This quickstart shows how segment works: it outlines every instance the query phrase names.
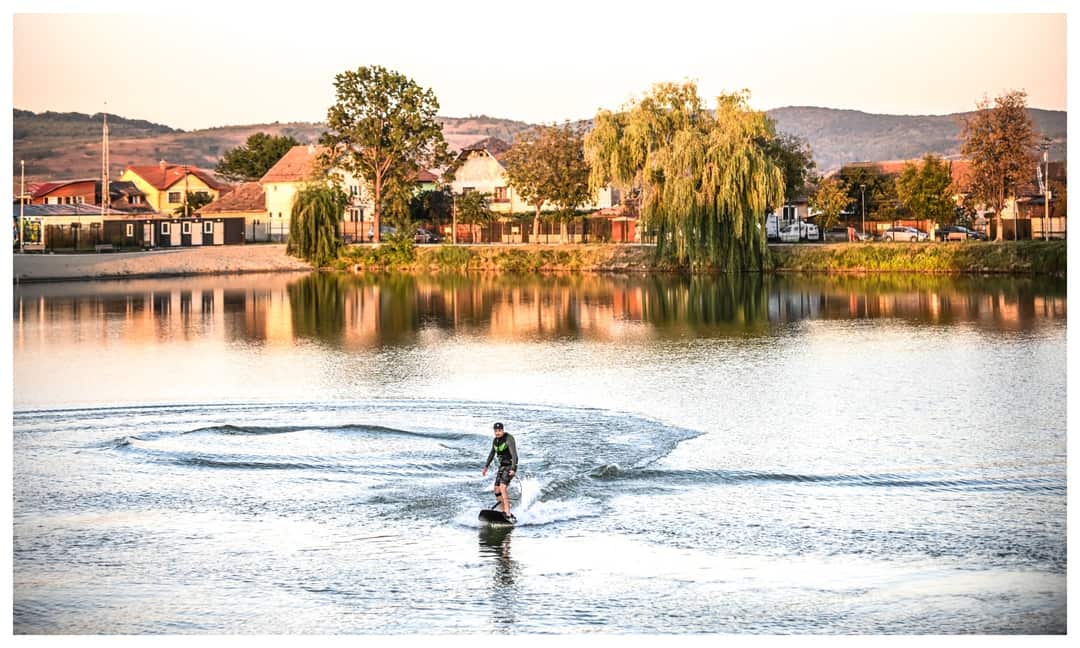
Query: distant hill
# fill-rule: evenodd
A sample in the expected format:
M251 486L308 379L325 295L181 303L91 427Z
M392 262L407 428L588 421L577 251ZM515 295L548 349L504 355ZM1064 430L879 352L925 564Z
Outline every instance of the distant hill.
M959 157L961 120L971 112L937 116L885 115L818 107L784 107L766 112L776 121L778 130L805 138L810 144L820 171L826 171L850 162L884 160L910 159L933 153L946 157ZM1038 131L1052 139L1051 158L1057 160L1066 159L1066 112L1028 109Z
M822 173L848 162L917 158L929 152L949 157L959 155L960 116L971 113L937 116L878 115L849 110L812 107L787 107L768 111L781 131L807 138ZM125 166L152 164L160 160L212 169L227 150L243 144L252 133L265 132L274 135L290 135L302 143L315 143L325 128L325 124L302 122L244 125L185 131L146 121L109 115L111 172L117 176ZM19 170L19 160L25 160L27 180L36 181L95 177L100 174L102 114L35 112L15 109L13 124L14 169ZM493 135L511 142L517 134L534 125L524 122L481 115L461 118L439 117L450 150L456 150ZM1030 109L1036 128L1053 138L1052 159L1065 159L1066 139L1066 112ZM590 119L576 123L588 126Z

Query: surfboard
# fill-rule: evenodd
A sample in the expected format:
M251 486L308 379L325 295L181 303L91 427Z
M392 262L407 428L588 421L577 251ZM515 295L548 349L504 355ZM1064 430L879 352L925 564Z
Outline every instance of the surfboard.
M479 514L479 520L494 524L500 524L513 525L516 521L514 518L508 519L502 511L487 509L482 509Z

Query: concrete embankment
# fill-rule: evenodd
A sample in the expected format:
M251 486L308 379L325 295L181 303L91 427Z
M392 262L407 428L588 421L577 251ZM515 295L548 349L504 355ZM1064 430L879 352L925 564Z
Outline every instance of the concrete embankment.
M310 264L285 254L285 244L258 244L184 248L147 251L81 254L17 254L13 256L13 278L15 282L31 282L175 277L196 275L312 271Z

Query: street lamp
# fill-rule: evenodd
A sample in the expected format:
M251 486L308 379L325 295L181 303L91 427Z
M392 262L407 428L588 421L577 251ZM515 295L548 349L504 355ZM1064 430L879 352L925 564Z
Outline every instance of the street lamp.
M866 235L865 228L865 184L859 184L862 198L861 202L862 206L862 232L864 236Z
M1051 195L1049 185L1048 158L1051 139L1045 137L1039 147L1043 152L1044 174L1043 190L1044 206L1043 239L1048 241L1048 227L1050 222L1049 213L1049 206Z

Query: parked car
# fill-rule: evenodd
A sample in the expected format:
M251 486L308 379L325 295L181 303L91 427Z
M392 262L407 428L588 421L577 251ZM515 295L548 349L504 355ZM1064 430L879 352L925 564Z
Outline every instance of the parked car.
M803 222L794 222L780 229L779 236L781 242L792 243L802 240L819 241L819 231L816 225Z
M887 241L911 241L911 242L928 240L930 235L913 227L899 226L886 229L882 234L882 240Z
M441 240L439 236L432 231L421 228L418 228L414 236L414 242L420 244L437 243Z
M779 230L779 238L781 242L788 243L794 243L800 241L800 228L798 223L793 223L784 227Z
M980 232L974 231L962 226L954 225L940 228L936 230L935 236L939 241L958 240L986 240L986 235Z

